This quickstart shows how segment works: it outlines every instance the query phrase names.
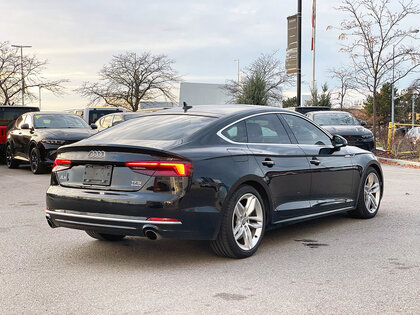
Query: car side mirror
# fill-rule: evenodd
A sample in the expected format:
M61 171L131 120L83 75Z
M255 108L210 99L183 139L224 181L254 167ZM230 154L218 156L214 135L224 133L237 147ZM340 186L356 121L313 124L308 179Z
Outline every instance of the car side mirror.
M25 123L21 125L21 129L26 130L30 129L29 124L27 123Z
M93 123L89 126L93 129L97 129L99 127L95 124Z
M334 148L338 148L347 146L348 144L347 140L341 136L339 135L334 135L332 139L332 144Z
M362 126L366 126L367 122L366 124L366 121L360 121L360 125Z

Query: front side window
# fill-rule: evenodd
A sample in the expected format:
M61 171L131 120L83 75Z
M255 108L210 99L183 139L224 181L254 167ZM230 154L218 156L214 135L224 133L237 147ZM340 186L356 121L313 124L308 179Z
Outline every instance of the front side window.
M24 123L24 119L26 118L26 115L23 115L19 117L16 122L16 126L19 130L20 129L22 124Z
M33 125L32 123L32 119L31 115L27 115L23 123L25 124L29 124L28 125L30 129Z
M300 117L294 115L284 114L283 117L295 136L299 144L318 145L331 145L331 140L324 132L314 125L306 120Z
M123 118L123 116L121 115L114 115L112 123L112 126L116 125L124 121Z
M112 116L106 116L108 117L104 117L101 125L102 125L103 128L107 128L111 126L112 118Z
M246 119L246 126L248 137L248 143L261 143L284 144L290 144L291 142L284 127L283 126L280 120L276 115L272 114L268 114L264 115L261 115Z

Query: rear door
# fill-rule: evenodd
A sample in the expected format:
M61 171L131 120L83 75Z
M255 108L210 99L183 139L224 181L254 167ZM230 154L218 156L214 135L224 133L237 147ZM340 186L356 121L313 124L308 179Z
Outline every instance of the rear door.
M354 204L354 197L352 192L353 182L353 178L357 169L353 167L352 158L346 147L335 149L332 144L330 137L307 119L291 114L281 114L283 118L302 151L303 150L310 165L311 173L311 191L310 195L312 212L322 212L350 207Z
M22 136L22 131L21 127L24 122L27 115L21 115L17 120L15 125L16 127L12 130L10 132L10 137L11 137L14 148L14 155L18 157L23 157L23 152L24 144Z
M276 114L264 114L251 117L245 120L248 138L248 146L254 156L266 179L271 193L273 204L273 213L272 222L274 223L310 213L310 179L309 164L302 149L296 144L292 143L282 123Z

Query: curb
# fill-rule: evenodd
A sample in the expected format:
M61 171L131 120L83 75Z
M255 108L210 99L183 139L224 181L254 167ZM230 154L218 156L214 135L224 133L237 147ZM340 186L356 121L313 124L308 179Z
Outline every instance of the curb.
M407 160L394 159L379 157L377 157L378 161L383 164L398 166L406 167L409 168L420 169L420 162L406 161Z

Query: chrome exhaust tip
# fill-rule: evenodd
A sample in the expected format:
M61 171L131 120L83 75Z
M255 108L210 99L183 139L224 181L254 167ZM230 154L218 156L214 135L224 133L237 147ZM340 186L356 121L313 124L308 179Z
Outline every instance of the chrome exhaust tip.
M58 227L54 224L49 216L46 216L46 219L48 224L51 228L55 228Z
M143 229L143 231L144 235L150 240L157 240L161 238L161 237L153 228L149 228L147 227Z

